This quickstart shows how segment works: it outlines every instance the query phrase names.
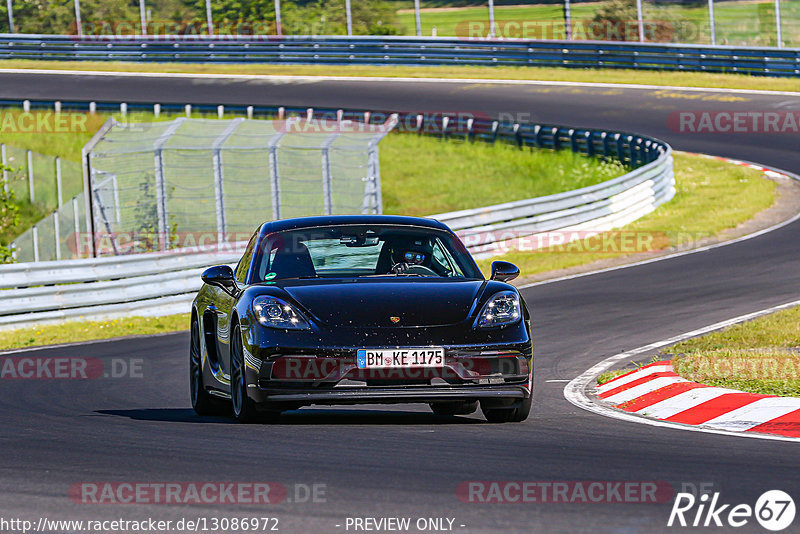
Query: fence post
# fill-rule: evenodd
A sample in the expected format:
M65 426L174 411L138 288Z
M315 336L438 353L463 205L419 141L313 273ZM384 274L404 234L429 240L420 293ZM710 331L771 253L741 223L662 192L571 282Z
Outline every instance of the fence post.
M571 5L570 0L565 0L564 7L565 31L565 36L567 40L572 40L571 15Z
M32 205L35 201L34 182L33 159L31 150L27 150L28 179L29 185L29 200Z
M332 182L330 158L330 147L331 145L339 135L338 133L331 133L323 143L321 149L324 204L324 211L325 215L333 215L332 187Z
M714 4L714 0L708 0L708 6L710 29L711 45L714 46L716 45L716 32L715 19Z
M39 262L40 260L39 250L38 235L38 228L36 224L32 228L32 236L34 256L34 262Z
M74 10L75 14L76 22L77 33L79 37L83 36L81 15L80 0L74 0Z
M217 230L217 244L224 242L226 233L226 221L224 197L224 172L222 154L222 147L239 126L245 120L242 118L235 118L230 123L214 142L212 147L213 151L212 157L214 178L214 185L216 208Z
M6 194L9 190L8 177L8 172L6 169L7 163L6 144L0 144L0 162L3 167L2 173L3 189Z
M55 256L56 260L61 260L60 237L59 211L60 210L53 211L54 229L54 234Z
M268 145L268 154L270 182L272 202L272 210L273 220L277 220L281 218L281 206L280 183L279 170L277 156L277 145L285 133L288 128L284 127L283 131L276 132L270 139Z
M382 197L379 160L378 147L377 143L373 143L368 150L368 167L369 177L368 183L371 182L372 190L370 194L373 200L373 205L370 212L370 206L365 202L365 210L367 214L382 214Z
M414 0L415 21L416 27L416 34L418 37L422 35L421 21L420 10L420 0ZM9 4L10 2L12 0L9 0Z
M159 246L162 251L168 249L167 220L168 214L166 210L166 188L164 175L163 152L163 148L159 147L154 150L155 183L156 193L156 209L158 222L159 242Z
M57 204L60 209L63 203L62 178L62 174L61 161L59 157L56 157L55 160L56 181L57 195Z
M776 29L777 45L778 49L783 47L782 38L781 15L781 9L780 0L775 0L776 25Z
M489 38L496 38L495 25L494 0L488 0L489 16L489 23L490 27L489 32Z
M13 34L13 33L17 33L15 31L14 25L13 10L12 0L7 0L7 10L9 26L9 32Z
M141 34L144 36L148 35L147 34L146 10L145 8L145 0L139 0L140 21L141 25Z
M210 0L206 0L205 3L207 24L208 28L207 29L209 37L213 37L214 33L212 17L212 10Z
M276 33L279 37L282 35L281 14L281 9L280 0L274 0L275 11L276 21Z
M345 0L346 21L347 33L348 36L352 36L352 21L351 4L351 0Z
M644 30L643 15L643 11L642 0L636 0L637 14L638 29L639 39L640 42L644 42Z
M72 204L74 219L74 224L75 246L76 246L75 251L76 257L81 258L80 241L80 230L79 209L78 205L77 196L72 198Z

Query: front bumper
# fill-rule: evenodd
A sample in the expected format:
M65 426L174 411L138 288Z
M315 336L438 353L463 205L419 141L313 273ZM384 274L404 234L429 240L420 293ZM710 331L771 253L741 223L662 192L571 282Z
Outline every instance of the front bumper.
M381 369L358 369L355 354L357 349L258 348L255 356L246 350L245 357L249 397L257 404L274 403L289 405L435 402L456 400L525 399L531 396L532 370L531 346L523 344L502 348L446 347L444 367L433 368Z

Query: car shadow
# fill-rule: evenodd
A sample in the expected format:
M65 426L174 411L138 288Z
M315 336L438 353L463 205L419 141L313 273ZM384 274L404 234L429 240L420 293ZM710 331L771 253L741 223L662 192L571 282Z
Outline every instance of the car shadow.
M278 421L267 424L274 425L426 425L457 425L486 423L481 419L460 416L438 416L431 413L396 410L373 410L313 409L307 408L283 413ZM238 424L229 416L199 416L192 409L170 408L153 408L155 409L95 410L97 414L123 417L140 421L151 421L185 423L223 424Z

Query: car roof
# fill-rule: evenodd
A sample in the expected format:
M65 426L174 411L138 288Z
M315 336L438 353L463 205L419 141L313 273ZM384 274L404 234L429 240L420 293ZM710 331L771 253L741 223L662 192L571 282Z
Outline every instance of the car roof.
M259 229L259 235L290 230L328 226L349 225L391 225L424 227L453 233L446 225L436 220L418 217L387 215L336 215L334 216L315 216L283 219L263 223Z

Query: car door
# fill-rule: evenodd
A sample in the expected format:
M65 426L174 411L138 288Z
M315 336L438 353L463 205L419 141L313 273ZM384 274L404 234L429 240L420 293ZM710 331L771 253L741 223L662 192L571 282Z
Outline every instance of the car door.
M220 288L215 288L217 292L215 299L216 308L215 312L217 317L216 324L216 336L220 359L220 367L227 379L230 374L230 357L232 313L237 301L236 297ZM244 286L247 274L254 251L257 234L253 234L247 247L234 272L234 276L240 289Z

